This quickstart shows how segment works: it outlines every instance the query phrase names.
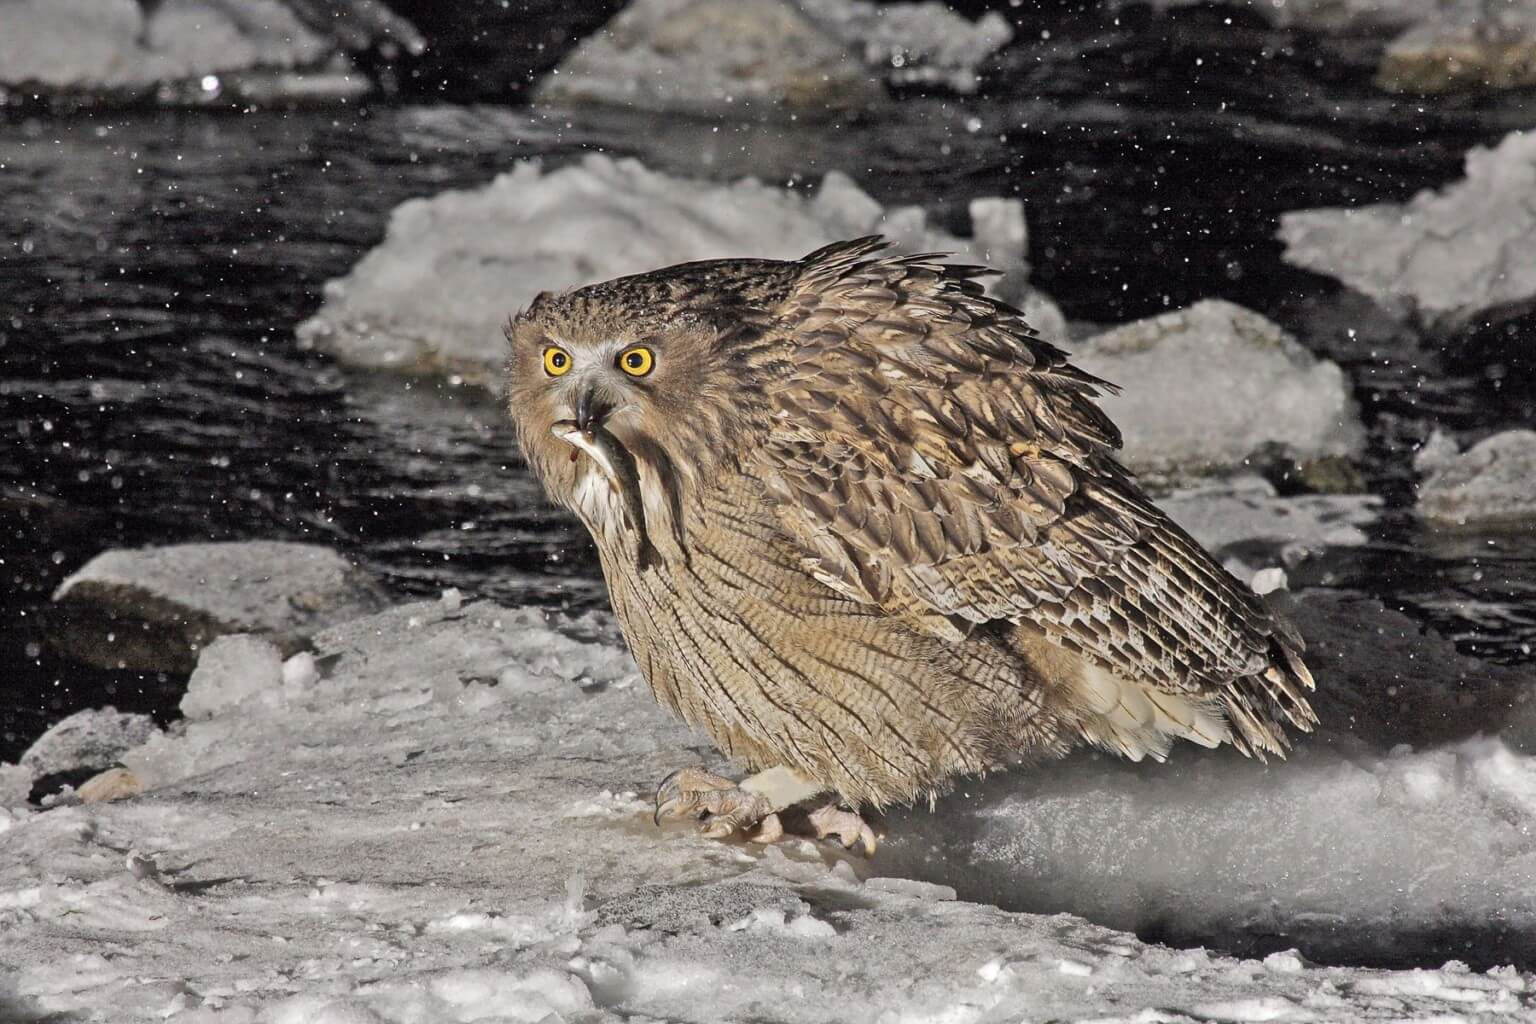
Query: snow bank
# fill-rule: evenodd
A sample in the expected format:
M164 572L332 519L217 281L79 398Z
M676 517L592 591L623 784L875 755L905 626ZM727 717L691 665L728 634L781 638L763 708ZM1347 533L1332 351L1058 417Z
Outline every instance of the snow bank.
M1512 430L1490 436L1458 455L1454 442L1439 433L1415 458L1415 468L1425 475L1418 489L1418 511L1429 519L1458 524L1536 519L1536 430Z
M165 86L164 96L210 101L231 87L242 94L279 95L355 95L368 91L368 79L352 68L344 53L379 46L417 51L425 44L413 27L374 0L169 0L150 6L131 0L8 0L0 10L0 85L39 87L48 90L121 92L137 96Z
M652 172L637 162L591 154L580 163L546 173L537 162L522 162L487 186L404 203L392 215L386 239L342 279L327 283L323 308L298 328L301 342L322 348L348 364L423 372L449 372L497 387L506 347L501 331L508 318L543 290L557 290L692 260L734 257L797 258L829 242L879 232L907 250L956 252L962 261L986 263L1008 273L993 286L1001 296L1021 305L1041 332L1060 338L1066 329L1058 310L1024 284L1022 206L1017 200L981 199L971 204L980 237L962 241L932 226L919 207L884 208L841 173L831 172L812 196L747 180L724 186Z
M704 751L646 695L606 616L567 622L483 603L407 605L322 632L314 643L322 677L305 688L237 699L124 756L150 791L118 803L6 812L0 864L0 951L8 1016L113 1021L266 1021L679 1020L847 1021L1393 1019L1523 1012L1535 978L1506 968L1481 974L1456 964L1412 973L1313 966L1291 952L1256 961L1164 948L1071 916L1031 917L951 898L998 878L997 865L1010 863L1009 901L1056 892L1094 913L1127 915L1159 902L1176 921L1201 924L1247 914L1282 929L1349 877L1358 889L1327 910L1336 917L1393 903L1398 931L1477 912L1523 923L1536 894L1530 883L1533 762L1491 739L1418 754L1319 748L1269 771L1179 754L1174 765L1130 767L1084 760L995 780L991 803L945 802L938 816L916 811L873 863L850 861L800 841L766 849L716 843L649 824L648 791L667 771ZM914 844L933 836L926 869L946 862L959 877L914 884ZM970 822L972 841L931 832L944 822ZM232 670L209 662L210 692L241 692L213 677ZM1203 861L1221 869L1206 886L1190 865ZM1403 845L1384 849L1369 824Z
M976 67L1013 37L1007 21L995 12L972 24L935 1L881 8L864 0L821 0L807 5L781 0L635 0L573 51L535 89L537 102L557 104L594 103L711 115L762 106L783 107L809 116L866 108L885 99L880 83L941 85L964 93L976 89Z
M296 543L253 541L182 545L136 550L112 550L96 557L62 583L53 596L55 606L48 623L50 641L78 659L101 667L186 672L194 666L199 648L218 635L243 632L263 634L291 654L318 628L382 608L387 601L379 584L330 548Z
M1073 360L1087 370L1126 388L1120 396L1106 396L1101 403L1125 434L1124 460L1135 470L1152 472L1180 472L1235 465L1267 442L1281 442L1300 460L1358 451L1364 437L1344 374L1336 364L1314 358L1283 330L1258 314L1224 301L1207 299L1188 308L1119 327L1076 345Z
M1285 259L1292 264L1329 275L1370 296L1400 316L1412 316L1428 326L1456 327L1483 315L1517 312L1536 304L1536 218L1529 201L1536 188L1536 135L1514 132L1493 149L1474 147L1466 156L1466 178L1438 192L1424 190L1406 204L1383 203L1353 208L1332 208L1290 212L1281 216L1280 238L1286 243Z

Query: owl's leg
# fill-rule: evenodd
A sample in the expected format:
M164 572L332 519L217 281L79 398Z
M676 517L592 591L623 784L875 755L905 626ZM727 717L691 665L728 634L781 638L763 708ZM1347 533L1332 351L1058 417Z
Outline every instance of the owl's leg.
M655 820L695 818L701 820L700 831L710 838L724 838L741 832L754 841L772 842L782 837L784 830L778 816L779 811L824 791L825 787L788 768L778 767L768 769L737 783L698 767L689 767L673 772L657 787Z

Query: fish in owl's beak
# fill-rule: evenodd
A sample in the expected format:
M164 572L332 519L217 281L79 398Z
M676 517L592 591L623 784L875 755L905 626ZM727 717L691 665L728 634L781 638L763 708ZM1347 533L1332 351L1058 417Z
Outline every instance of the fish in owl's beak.
M600 417L588 420L588 425L583 427L578 420L558 420L551 428L551 435L573 446L573 459L579 451L591 458L622 500L627 525L638 534L640 569L645 568L654 551L648 536L637 462L633 455L604 427Z

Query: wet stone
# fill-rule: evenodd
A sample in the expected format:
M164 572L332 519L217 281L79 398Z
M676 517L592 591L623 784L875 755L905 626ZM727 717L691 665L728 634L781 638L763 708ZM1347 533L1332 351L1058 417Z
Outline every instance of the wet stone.
M334 550L316 545L265 541L198 544L103 552L63 582L56 592L49 620L49 641L66 653L93 666L148 671L190 672L200 649L220 635L251 632L269 640L286 655L304 648L310 635L327 626L376 611L388 602L381 585Z

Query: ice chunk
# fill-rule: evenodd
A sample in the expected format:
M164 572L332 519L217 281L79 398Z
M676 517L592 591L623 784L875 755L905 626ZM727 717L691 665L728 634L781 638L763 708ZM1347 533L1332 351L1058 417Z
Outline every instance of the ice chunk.
M1382 501L1373 495L1322 495L1278 496L1271 484L1258 476L1242 476L1207 481L1181 488L1156 503L1206 548L1222 556L1235 547L1270 546L1288 565L1309 553L1332 547L1362 546L1367 540L1363 528L1375 521Z
M245 634L218 637L202 651L179 708L187 719L210 718L230 711L249 699L271 704L281 700L284 680L283 660L279 649L267 639Z
M862 54L867 63L895 85L943 86L961 93L973 92L978 84L977 70L991 55L1011 42L1014 33L1005 16L991 11L973 23L961 17L939 0L891 5L859 0L821 0L803 6L807 16L830 30L849 47Z
M1418 487L1418 512L1427 518L1452 523L1512 521L1536 519L1536 431L1521 429L1491 435L1457 456L1447 452L1442 443L1431 442L1415 461L1415 466L1428 474Z
M756 106L783 107L807 116L868 107L885 99L880 82L941 86L965 93L977 88L976 67L1013 37L1007 20L995 12L971 23L935 1L881 7L863 0L820 0L810 5L781 0L635 0L575 49L535 89L538 102L555 104L594 103L706 114L736 111Z
M330 548L296 543L253 541L105 551L62 582L54 596L58 614L50 617L51 640L74 656L95 666L190 672L200 648L215 637L235 632L261 633L289 653L296 651L312 633L329 624L375 611L387 603L383 591L373 579Z
M917 207L884 208L842 173L831 172L812 196L746 179L727 186L677 178L648 170L637 162L590 154L580 163L546 173L537 162L523 162L487 186L404 203L393 213L386 238L344 278L326 284L323 308L299 328L300 341L321 347L348 363L418 372L452 372L494 386L507 351L502 331L509 317L544 290L558 290L691 260L736 257L794 259L832 241L883 232L905 251L954 251L963 262L983 262L979 246L931 226ZM1009 234L1022 234L1018 200L999 200L983 208L987 230L985 257L1005 275L993 285L1000 297L1023 304L1035 327L1049 337L1061 337L1065 325L1058 311L1023 282L1023 251L1006 248Z
M159 85L177 85L180 97L195 102L213 100L230 90L266 96L314 95L318 86L338 95L356 95L369 89L366 76L354 69L344 54L378 45L419 51L424 42L411 25L375 0L168 0L150 5L128 0L7 0L0 29L0 85L25 85L50 89L130 95L177 95L177 89L154 91Z
M1439 191L1424 190L1405 204L1385 203L1356 207L1296 211L1282 214L1280 236L1287 246L1283 257L1292 264L1333 276L1404 317L1412 316L1427 327L1452 328L1487 314L1509 315L1536 305L1536 217L1529 200L1536 188L1536 133L1513 132L1493 149L1474 147L1466 156L1466 178Z
M1222 300L1204 300L1188 308L1129 324L1090 338L1076 347L1073 360L1086 370L1125 387L1123 394L1103 397L1102 405L1125 434L1125 462L1138 471L1183 472L1235 465L1267 442L1281 442L1301 459L1348 454L1359 450L1364 436L1345 375L1335 363L1314 358L1282 329L1258 314Z
M534 94L536 102L552 104L595 103L704 114L761 105L782 106L806 113L868 107L884 98L879 82L847 46L787 0L635 0L565 57L559 67L539 83Z
M34 779L57 773L108 768L127 750L146 742L159 730L148 715L125 713L108 707L77 712L54 725L23 754L19 763Z

